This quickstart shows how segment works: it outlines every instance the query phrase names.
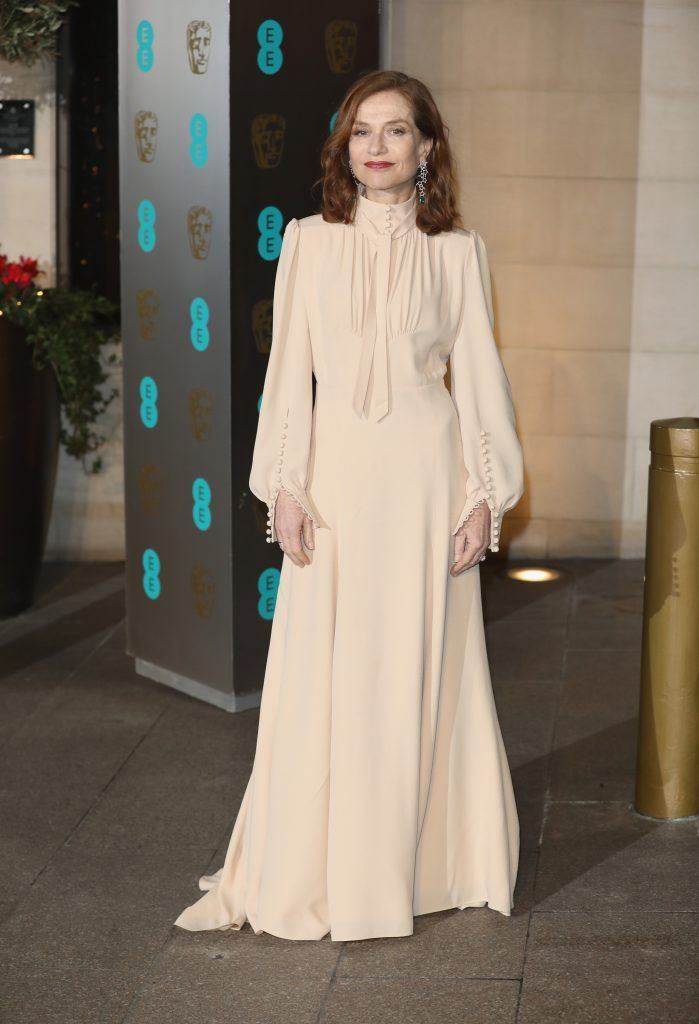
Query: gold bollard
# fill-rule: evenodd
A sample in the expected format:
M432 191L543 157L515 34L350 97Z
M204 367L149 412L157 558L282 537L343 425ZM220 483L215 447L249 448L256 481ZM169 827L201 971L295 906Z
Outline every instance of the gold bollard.
M699 814L699 417L652 421L650 435L651 460L649 474L640 702L634 809L640 814L665 819L675 819Z

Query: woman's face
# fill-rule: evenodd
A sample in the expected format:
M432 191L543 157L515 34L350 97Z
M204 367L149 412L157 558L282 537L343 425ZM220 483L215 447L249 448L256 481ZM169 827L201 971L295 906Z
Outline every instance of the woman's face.
M349 141L349 155L356 178L365 185L367 198L389 202L400 202L409 198L414 186L419 161L426 158L431 147L430 141L422 135L415 124L411 108L407 100L398 91L388 90L371 95L360 104Z

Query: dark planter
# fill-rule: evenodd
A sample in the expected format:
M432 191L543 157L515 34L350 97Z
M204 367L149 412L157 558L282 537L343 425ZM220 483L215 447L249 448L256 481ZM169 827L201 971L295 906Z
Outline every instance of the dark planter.
M52 508L58 459L60 420L59 389L52 367L36 370L32 364L32 350L25 340L24 332L1 317L0 322L0 616L15 615L32 605L40 572Z

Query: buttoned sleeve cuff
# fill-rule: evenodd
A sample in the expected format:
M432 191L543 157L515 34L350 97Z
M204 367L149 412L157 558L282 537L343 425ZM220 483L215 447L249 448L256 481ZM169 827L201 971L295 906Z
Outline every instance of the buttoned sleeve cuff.
M297 504L312 521L316 528L321 528L321 523L317 514L312 510L310 498L305 491L301 491L300 495L296 493L284 485L280 485L273 493L273 497L271 501L268 505L267 528L267 542L272 543L278 540L275 524L276 505L279 494L282 490L293 498Z
M516 498L513 494L510 503L499 499L495 486L493 470L491 464L489 432L480 430L480 477L472 472L469 476L467 498L451 535L455 535L464 524L483 503L487 504L491 512L489 549L494 552L499 551L499 543L504 512L515 503Z

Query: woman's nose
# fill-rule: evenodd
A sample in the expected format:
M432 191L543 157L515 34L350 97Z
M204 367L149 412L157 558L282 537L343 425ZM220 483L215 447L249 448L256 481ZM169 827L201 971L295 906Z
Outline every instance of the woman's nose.
M381 152L385 151L386 147L384 139L381 135L373 136L370 141L369 150L372 154Z

